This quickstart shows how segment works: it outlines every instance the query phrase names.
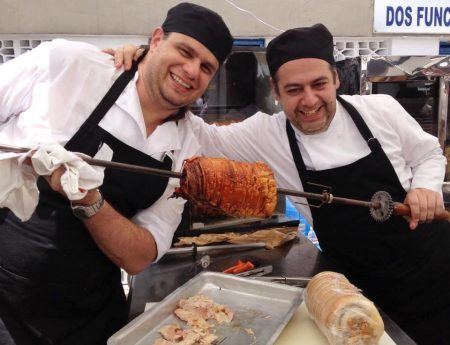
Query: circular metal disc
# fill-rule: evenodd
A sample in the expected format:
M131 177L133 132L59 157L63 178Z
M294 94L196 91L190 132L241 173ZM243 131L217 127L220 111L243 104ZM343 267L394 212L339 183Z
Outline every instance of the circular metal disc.
M380 208L376 208L370 207L370 213L374 220L381 222L383 222L390 218L392 214L393 210L393 202L391 197L389 193L384 191L378 191L371 197L371 202L380 204Z

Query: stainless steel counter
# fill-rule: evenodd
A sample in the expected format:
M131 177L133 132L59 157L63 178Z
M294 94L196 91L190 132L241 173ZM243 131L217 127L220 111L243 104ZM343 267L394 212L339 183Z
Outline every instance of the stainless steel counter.
M261 249L208 253L210 257L210 265L206 270L215 271L220 271L234 264L237 259L250 260L260 266L273 265L272 275L292 277L310 277L323 270L338 270L337 266L326 259L317 248L301 234L299 239L293 242L272 250ZM203 270L200 264L200 255L195 258L188 254L164 256L158 263L151 266L138 275L133 277L130 283L129 305L130 309L130 320L142 313L147 302L159 302L178 287ZM412 345L416 344L385 314L381 311L387 333L398 345Z

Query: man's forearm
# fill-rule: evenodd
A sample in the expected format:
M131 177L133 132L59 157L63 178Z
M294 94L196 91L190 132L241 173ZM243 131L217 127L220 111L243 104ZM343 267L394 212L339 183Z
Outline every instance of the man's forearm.
M135 224L120 214L106 201L105 201L99 210L91 217L83 221L97 245L107 257L117 265L125 270L130 274L135 274L141 271L151 263L157 256L157 250L156 243L151 233L145 229ZM49 176L44 177L53 190L65 196L64 192L61 185L61 177L65 170L65 167L60 167ZM92 189L80 200L72 201L72 205L94 205L102 196L98 190Z
M87 228L97 245L107 257L117 265L122 268L130 274L137 274L154 261L157 255L157 249L155 241L150 232L143 228L138 226L118 213L109 203L105 202L99 212L92 217L84 221Z

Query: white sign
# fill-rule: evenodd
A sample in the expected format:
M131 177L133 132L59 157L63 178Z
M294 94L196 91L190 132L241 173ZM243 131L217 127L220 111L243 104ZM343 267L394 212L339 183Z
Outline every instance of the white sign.
M430 34L439 34L450 35L450 0L374 0L374 33L407 33Z

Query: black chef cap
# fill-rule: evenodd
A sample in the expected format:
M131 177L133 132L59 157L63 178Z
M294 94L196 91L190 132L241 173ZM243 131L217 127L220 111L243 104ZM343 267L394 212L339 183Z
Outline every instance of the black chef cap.
M285 63L294 60L304 58L315 58L324 60L333 65L335 64L333 53L333 37L327 28L322 24L316 24L311 27L294 28L284 32L269 42L266 52L266 56L271 76L274 77L279 68Z
M180 3L168 11L166 19L162 25L162 29L167 33L172 32L180 33L191 37L197 40L212 52L221 65L230 52L233 44L233 38L228 28L220 15L211 10L201 6L189 3Z

